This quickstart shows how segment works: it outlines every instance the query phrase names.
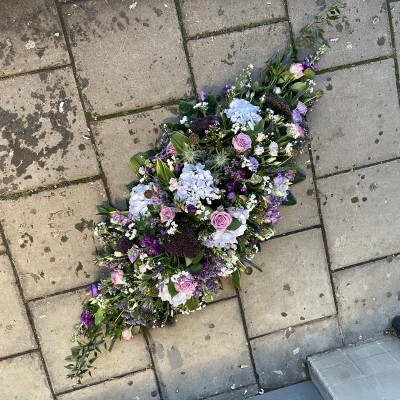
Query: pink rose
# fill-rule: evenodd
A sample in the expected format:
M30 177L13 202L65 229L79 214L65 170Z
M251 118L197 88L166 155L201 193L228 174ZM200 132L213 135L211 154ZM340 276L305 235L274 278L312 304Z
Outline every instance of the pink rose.
M132 334L131 330L127 329L125 329L122 333L122 338L127 341L131 339L133 335Z
M111 271L111 279L113 284L116 285L122 284L126 282L125 281L124 273L122 270L118 269L113 269L115 270Z
M238 153L242 153L251 148L252 144L252 141L249 135L242 133L240 133L232 139L232 143L235 149Z
M174 286L177 291L181 293L186 293L184 294L191 295L195 291L196 287L196 285L193 276L192 276L188 273L182 273L182 275L177 278L174 283Z
M289 70L295 77L297 79L303 76L304 74L304 68L302 64L300 63L295 63L291 65Z
M297 130L298 137L303 138L305 137L305 133L303 129L299 124L295 124L295 126Z
M166 147L166 153L171 156L177 156L178 153L177 152L172 143L173 142L169 142L167 146Z
M162 205L161 208L160 212L160 216L161 222L164 222L173 220L175 216L175 209Z
M232 217L229 213L222 211L214 211L211 215L211 225L218 231L225 231L232 222Z

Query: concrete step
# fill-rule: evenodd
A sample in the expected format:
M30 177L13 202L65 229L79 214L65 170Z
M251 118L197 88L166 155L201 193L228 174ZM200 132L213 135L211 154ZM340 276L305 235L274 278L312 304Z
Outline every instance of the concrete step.
M316 355L308 358L308 362L311 379L321 394L324 400L400 400L400 339L391 336L387 336L380 339L338 349L325 353Z
M311 381L307 381L301 383L290 386L280 389L265 393L261 395L253 397L247 400L323 400L323 399L316 388Z

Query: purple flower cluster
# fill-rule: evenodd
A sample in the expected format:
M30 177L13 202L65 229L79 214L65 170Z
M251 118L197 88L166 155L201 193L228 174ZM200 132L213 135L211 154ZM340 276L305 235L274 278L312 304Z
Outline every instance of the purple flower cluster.
M82 311L82 312L80 316L80 319L83 325L85 325L85 327L87 327L94 324L94 319L90 311L86 310Z
M130 215L128 212L128 216L123 216L119 210L115 210L111 216L111 222L123 226L127 226L131 222Z
M162 251L161 245L158 237L154 235L150 235L148 236L144 236L139 242L141 247L146 249L147 254L151 256L154 256L161 253Z

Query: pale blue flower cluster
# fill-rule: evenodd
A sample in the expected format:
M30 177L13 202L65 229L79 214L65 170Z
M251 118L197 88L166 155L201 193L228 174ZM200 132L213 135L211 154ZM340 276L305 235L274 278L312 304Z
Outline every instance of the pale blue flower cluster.
M151 183L146 185L144 184L139 184L132 188L129 204L129 211L132 220L137 220L141 216L146 216L150 215L148 209L148 205L157 203L157 198L153 197L149 199L145 197L144 193L147 191L153 191L154 185Z
M233 129L236 133L240 130L248 131L253 129L256 123L258 123L262 119L259 114L260 108L243 99L234 98L229 105L228 109L224 110L224 112L231 121L233 125Z
M185 164L178 181L171 180L170 185L171 190L175 191L174 197L186 205L190 204L195 206L200 204L201 200L205 200L210 204L214 200L220 198L220 190L214 184L214 180L209 170L206 170L203 164L198 163L196 164Z

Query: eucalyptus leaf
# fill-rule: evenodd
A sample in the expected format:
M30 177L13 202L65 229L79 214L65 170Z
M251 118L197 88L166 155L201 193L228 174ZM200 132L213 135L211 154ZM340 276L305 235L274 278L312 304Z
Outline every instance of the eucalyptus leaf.
M286 200L283 203L282 201L282 205L291 206L297 204L297 202L295 198L292 193L293 192L289 192L289 193Z

